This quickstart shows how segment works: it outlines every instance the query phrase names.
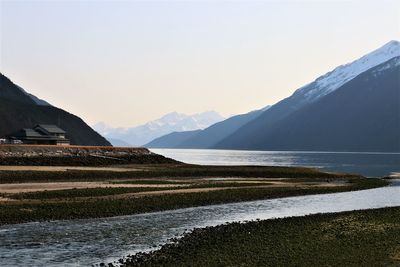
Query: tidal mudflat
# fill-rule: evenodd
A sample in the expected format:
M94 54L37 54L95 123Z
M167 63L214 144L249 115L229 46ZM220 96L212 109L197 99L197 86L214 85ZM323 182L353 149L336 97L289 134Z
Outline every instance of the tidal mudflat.
M244 222L258 219L263 220L295 216L302 216L312 214L371 209L386 207L395 207L400 205L400 189L398 181L392 181L391 185L372 189L337 193L308 195L213 205L195 207L115 217L72 220L61 220L4 225L0 227L0 263L4 265L19 266L90 266L94 264L113 262L128 255L151 250L155 250L164 244L169 243L171 238L179 237L184 233L194 229L220 225L229 222Z
M180 235L182 225L177 228L170 229L171 225L180 224L179 219L174 217L165 225L158 223L141 233L137 232L141 223L135 216L155 216L153 212L170 211L201 206L211 210L218 205L259 200L278 199L286 197L352 191L381 187L390 183L386 180L366 178L362 176L344 173L327 173L314 168L291 167L243 166L205 166L185 164L173 161L172 163L144 164L127 164L85 167L63 166L20 166L15 168L8 166L0 170L0 222L2 226L4 263L58 266L75 266L112 261L129 254L138 237L140 238L136 252L147 250L147 243L158 242L165 243L170 231ZM92 220L113 220L136 224L133 228L120 223L88 222ZM21 254L22 250L29 250L30 255L43 255L37 258ZM121 230L140 235L134 237L129 234L118 234ZM12 224L32 222L18 225L15 232ZM116 217L122 215L132 215L133 217ZM75 219L87 219L88 223L81 221ZM89 250L82 249L82 245L86 245ZM82 237L90 232L90 237ZM104 243L105 236L110 239ZM214 215L208 219L214 220ZM105 229L100 229L104 223Z
M6 170L0 171L0 209L1 213L0 224L8 224L35 221L108 217L216 204L312 194L339 192L384 186L388 182L378 179L368 179L357 175L334 173L325 173L312 168L229 166L204 166L181 164L173 164L124 166L128 171L114 170L119 166L110 166L110 170L83 170L77 169L57 171L37 171L33 170L15 171Z

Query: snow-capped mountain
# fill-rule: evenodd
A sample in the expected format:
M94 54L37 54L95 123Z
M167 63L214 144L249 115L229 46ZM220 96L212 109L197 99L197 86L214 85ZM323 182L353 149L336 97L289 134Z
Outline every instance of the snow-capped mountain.
M112 128L101 122L93 126L97 131L110 140L116 139L121 140L133 146L141 146L161 136L174 132L190 131L207 128L211 125L224 120L224 119L221 115L214 111L209 111L201 113L190 115L175 112L169 113L158 119L149 122L145 124L130 128Z
M281 124L283 120L303 109L330 96L331 94L335 93L337 89L341 88L358 77L362 74L378 66L377 70L391 67L384 63L390 61L394 64L392 60L400 55L400 43L397 41L391 41L383 46L348 64L342 65L327 73L321 76L312 82L298 89L290 96L280 101L264 112L258 117L240 128L235 132L214 146L213 148L222 149L266 149L266 145L269 141L269 134ZM289 128L287 128L288 133L293 131ZM336 108L341 109L340 104Z
M209 112L198 113L200 114L187 115L175 112L169 113L165 115L159 119L149 122L145 125L150 129L159 130L160 127L167 127L174 128L174 131L188 131L207 128L209 126L224 119L224 118L214 111L207 111Z
M214 124L202 130L180 132L176 132L165 135L155 139L146 145L146 147L159 148L185 148L206 149L211 147L228 136L233 133L242 126L249 122L270 108L269 104L268 106L247 113L229 117L230 118Z
M281 150L286 151L290 150L303 151L341 151L400 152L400 57L395 57L362 73L329 94L315 101L285 117L271 127L265 128L260 128L245 138L253 143L247 143L245 149L268 150Z
M400 42L394 40L358 59L350 63L340 66L320 77L310 84L304 86L296 91L295 94L302 94L309 101L314 101L332 92L344 84L367 70L372 68L395 57L400 56Z

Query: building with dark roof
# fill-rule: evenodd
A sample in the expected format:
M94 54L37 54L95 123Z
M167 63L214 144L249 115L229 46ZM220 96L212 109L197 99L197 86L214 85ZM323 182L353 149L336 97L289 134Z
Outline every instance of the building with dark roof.
M65 138L66 134L66 132L57 126L56 125L52 125L38 124L40 125L36 125L33 129L43 135L55 136L61 138Z
M37 125L33 128L24 128L15 133L8 136L7 138L10 143L19 143L18 140L24 144L35 144L58 145L69 145L70 143L69 139L66 138L66 132L60 128L54 125Z

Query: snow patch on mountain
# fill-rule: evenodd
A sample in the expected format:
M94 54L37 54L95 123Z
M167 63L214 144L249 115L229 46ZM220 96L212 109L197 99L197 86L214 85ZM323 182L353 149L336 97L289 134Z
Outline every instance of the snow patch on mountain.
M385 70L396 67L400 65L400 57L395 57L397 58L394 58L385 64L384 64L373 70L373 74L376 74Z
M316 100L332 92L355 77L369 69L385 62L395 57L400 56L400 42L396 41L390 41L390 42L366 55L348 64L339 66L332 71L320 77L312 83L308 84L297 90L295 94L303 94L307 100L311 102Z

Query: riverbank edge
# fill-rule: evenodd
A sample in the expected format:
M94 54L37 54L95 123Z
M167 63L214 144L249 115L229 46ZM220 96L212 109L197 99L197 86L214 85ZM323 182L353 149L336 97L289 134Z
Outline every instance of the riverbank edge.
M400 207L383 208L325 213L241 222L234 222L203 228L196 228L178 238L172 238L170 243L164 244L159 249L148 252L141 252L121 258L116 265L110 263L108 266L120 266L124 267L139 266L259 266L287 266L398 266L400 262L400 244L398 240L400 236L400 224ZM259 252L269 253L268 257L260 258L263 254ZM310 225L312 225L311 230L317 232L310 237ZM245 244L256 244L251 248L247 248ZM238 248L242 251L240 256L235 253ZM298 240L303 234L304 242ZM356 232L361 234L356 236L350 232ZM326 243L322 250L318 246ZM269 238L263 237L266 232ZM315 237L315 242L309 242ZM337 245L332 247L331 242ZM320 253L318 249L325 253ZM219 260L215 260L217 255ZM373 233L365 233L369 231Z
M36 145L20 144L16 145L10 144L0 144L0 166L94 166L101 166L139 164L139 165L148 164L180 164L180 162L152 152L148 149L143 147L123 147L101 146L85 146L71 145L65 146L43 145Z
M131 215L203 206L251 201L316 194L336 193L369 189L387 186L391 182L376 178L352 178L349 186L305 189L297 188L283 188L278 190L268 191L265 189L230 189L215 191L196 193L184 193L173 195L168 195L152 196L133 199L104 200L80 202L41 203L37 204L4 204L0 205L0 226L5 225L33 222L60 220L87 219L102 218Z

